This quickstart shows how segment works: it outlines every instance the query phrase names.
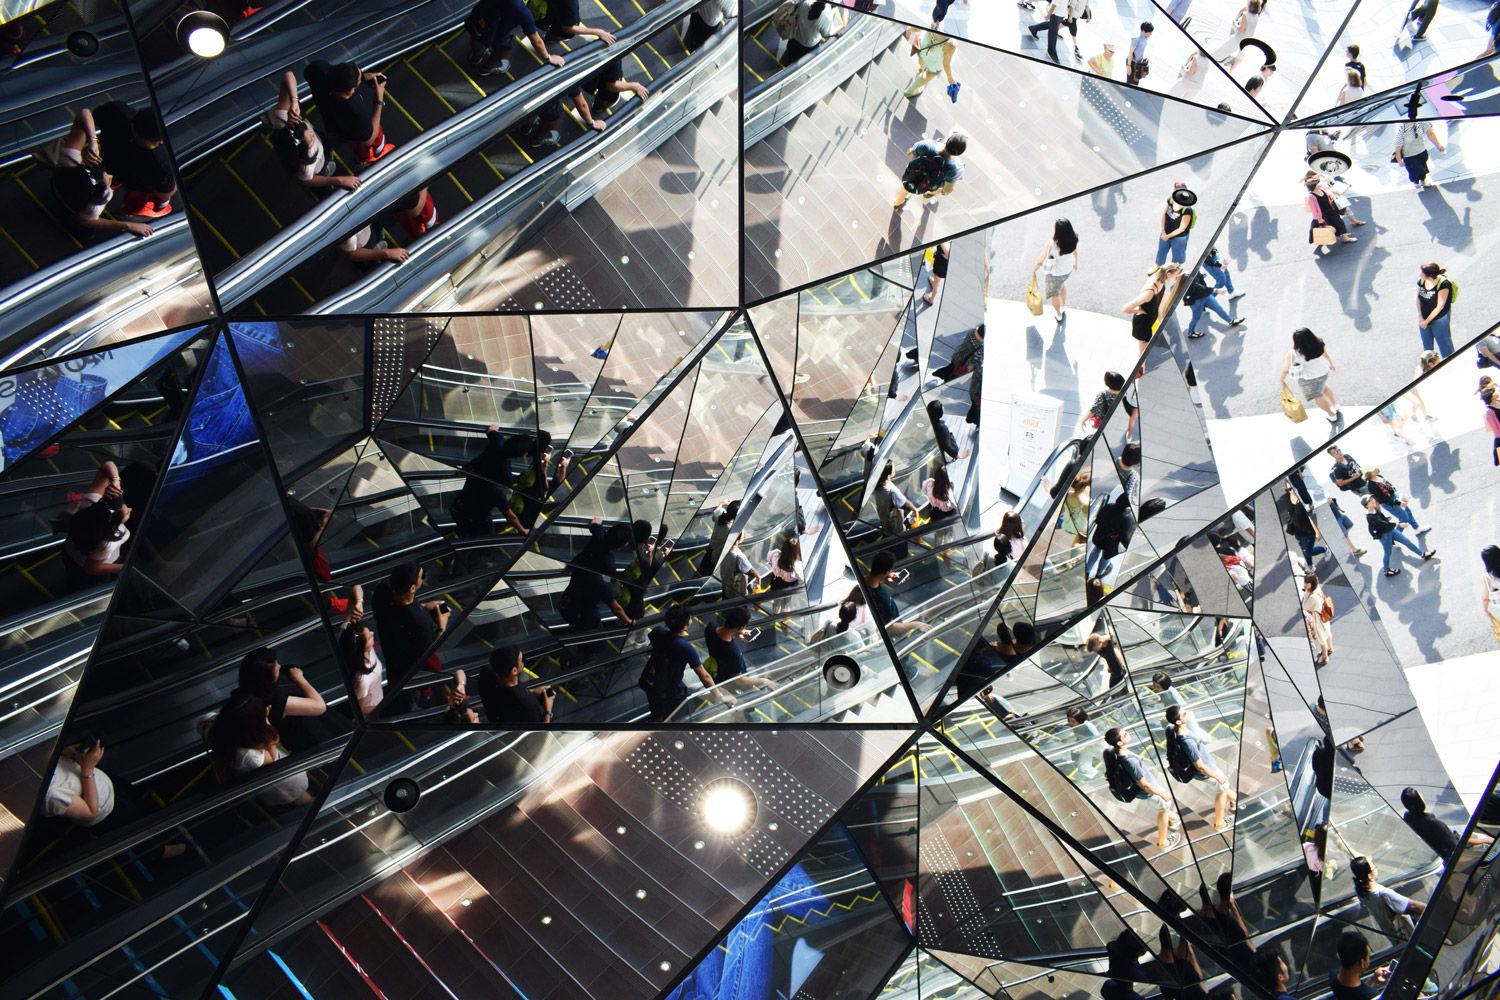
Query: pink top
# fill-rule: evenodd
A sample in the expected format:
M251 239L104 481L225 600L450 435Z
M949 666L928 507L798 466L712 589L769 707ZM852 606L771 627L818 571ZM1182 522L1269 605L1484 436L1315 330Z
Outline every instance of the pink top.
M781 565L781 551L779 547L770 553L769 560L770 570L773 576L787 583L799 583L802 566L800 559L791 567L783 569Z
M1493 437L1500 438L1500 416L1493 407L1486 406L1484 412L1485 425Z
M956 503L952 498L950 489L950 497L945 500L937 498L934 494L934 478L928 478L923 483L923 489L931 507L935 510L946 513L956 509Z
M1308 210L1317 222L1321 223L1325 221L1322 214L1320 202L1313 194L1309 193L1305 203Z

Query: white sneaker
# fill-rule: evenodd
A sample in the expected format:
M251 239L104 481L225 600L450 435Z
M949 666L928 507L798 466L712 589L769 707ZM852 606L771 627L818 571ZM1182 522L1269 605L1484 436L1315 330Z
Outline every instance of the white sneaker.
M508 71L510 66L510 59L502 59L500 62L489 68L481 71L480 75L485 76L495 75L504 73Z

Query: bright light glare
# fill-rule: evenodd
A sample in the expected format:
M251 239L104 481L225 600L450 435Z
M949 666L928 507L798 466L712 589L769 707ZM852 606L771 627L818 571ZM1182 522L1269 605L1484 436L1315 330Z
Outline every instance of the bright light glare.
M712 785L704 794L702 802L702 815L707 826L716 833L733 834L741 832L748 827L753 819L754 804L748 789L737 783L724 782Z
M223 33L215 28L209 27L197 27L190 30L187 35L187 46L193 54L203 58L214 58L223 53L227 45L227 41Z

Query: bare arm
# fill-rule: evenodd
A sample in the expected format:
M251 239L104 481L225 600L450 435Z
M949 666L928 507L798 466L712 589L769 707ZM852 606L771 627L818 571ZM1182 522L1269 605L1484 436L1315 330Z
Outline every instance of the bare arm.
M528 39L539 58L544 62L559 67L564 66L564 58L559 54L552 54L548 52L541 32L537 31L528 35Z
M287 667L286 674L299 690L300 695L288 697L283 714L287 717L320 717L326 710L326 705L320 693L305 678L301 670L295 667Z

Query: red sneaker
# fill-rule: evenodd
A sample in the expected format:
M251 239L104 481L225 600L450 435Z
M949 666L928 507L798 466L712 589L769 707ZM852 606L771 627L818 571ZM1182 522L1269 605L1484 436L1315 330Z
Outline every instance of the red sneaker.
M127 214L145 218L158 218L171 213L174 209L170 203L160 206L150 202L146 202L140 209Z

